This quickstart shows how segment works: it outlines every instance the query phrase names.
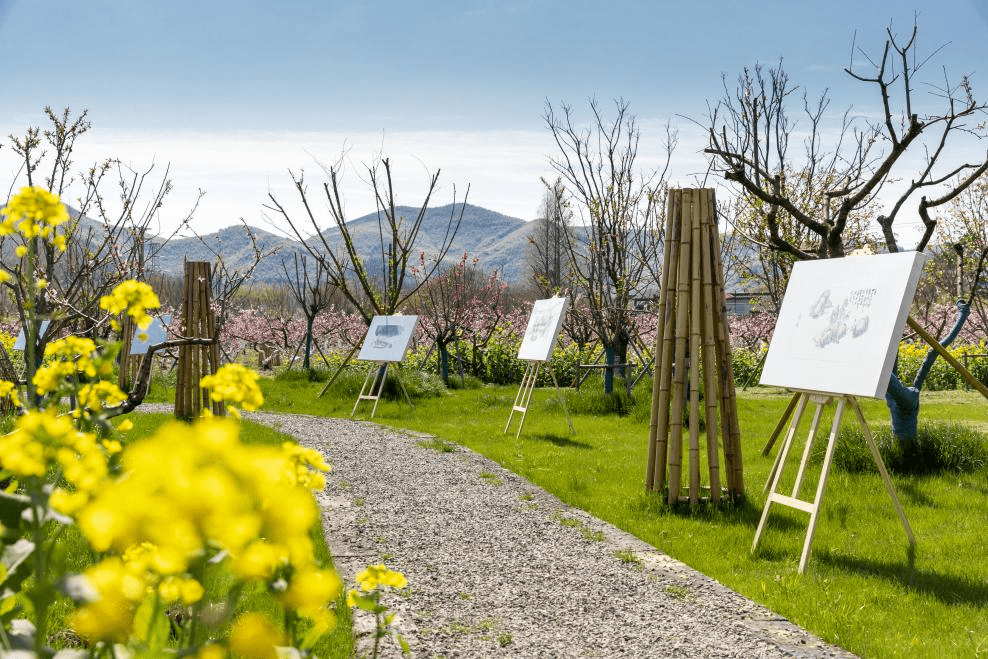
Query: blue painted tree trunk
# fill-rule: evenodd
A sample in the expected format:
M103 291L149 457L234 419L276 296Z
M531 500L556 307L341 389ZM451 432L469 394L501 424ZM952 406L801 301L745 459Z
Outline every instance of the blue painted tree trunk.
M918 430L918 419L920 407L920 391L938 355L932 347L927 354L911 385L907 386L898 378L897 365L893 370L886 396L886 402L890 412L893 434L902 445L909 445L915 442ZM946 348L955 340L970 314L970 306L965 300L957 300L958 315L949 333L940 341L940 345Z
M437 342L439 356L440 372L443 381L448 383L449 373L449 352L446 343L442 342Z
M310 371L311 365L311 353L313 333L314 316L307 318L305 341L305 348L303 364L303 368Z

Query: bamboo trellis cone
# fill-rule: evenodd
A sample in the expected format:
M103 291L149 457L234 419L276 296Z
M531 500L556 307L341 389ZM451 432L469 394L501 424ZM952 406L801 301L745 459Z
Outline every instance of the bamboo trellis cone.
M129 315L124 314L121 320L121 328L122 344L119 356L119 364L118 385L120 389L127 392L131 391L136 380L139 367L139 361L135 355L131 355L132 344L137 325Z
M204 409L211 408L214 415L222 415L226 412L223 403L209 400L209 391L198 387L202 377L215 373L219 365L219 355L218 344L214 342L207 345L184 345L179 348L178 374L175 403L175 416L181 418L193 418L201 415ZM182 335L191 338L215 338L216 329L215 318L211 306L211 268L209 262L193 262L185 261L185 298L183 304Z
M667 487L669 504L681 501L683 468L688 468L688 500L694 505L700 502L702 462L706 463L710 500L719 501L724 482L728 496L735 497L744 492L740 439L717 228L715 195L712 189L670 190L665 234L666 238L655 351L656 361L645 488L659 492ZM706 432L706 451L700 449L701 409ZM683 450L684 439L688 441L687 452Z

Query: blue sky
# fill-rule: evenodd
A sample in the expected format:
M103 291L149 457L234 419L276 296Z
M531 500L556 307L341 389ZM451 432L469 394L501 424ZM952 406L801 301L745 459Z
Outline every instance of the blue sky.
M646 166L661 157L662 124L671 119L681 135L673 166L674 182L687 186L704 167L702 134L687 118L704 118L708 102L721 94L721 75L734 79L743 66L783 59L791 78L815 94L830 88L836 111L852 104L863 113L875 102L841 70L850 60L852 39L870 53L880 50L886 26L905 33L918 12L921 53L948 44L936 60L954 78L970 73L978 97L988 99L988 1L944 0L938 3L846 1L800 5L791 1L666 3L637 0L352 1L152 0L0 0L0 39L5 51L0 100L0 134L18 133L42 120L42 107L89 109L93 130L79 145L78 163L114 155L138 168L170 164L176 192L160 218L164 229L182 215L200 187L206 191L194 224L201 232L232 224L240 217L265 228L262 206L269 190L282 197L290 194L287 169L305 169L312 181L319 173L318 162L334 162L344 149L356 169L379 153L391 156L399 173L399 202L420 203L429 171L442 170L436 202L445 204L471 184L470 201L526 220L534 217L553 144L542 119L546 101L571 103L585 117L588 99L626 98L642 125L641 159ZM354 218L373 209L355 168L344 179L348 211ZM0 180L7 185L17 167L6 147L0 150Z

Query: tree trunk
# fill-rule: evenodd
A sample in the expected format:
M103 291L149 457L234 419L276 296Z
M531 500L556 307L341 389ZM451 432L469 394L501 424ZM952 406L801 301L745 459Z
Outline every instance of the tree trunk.
M310 371L311 352L314 320L314 316L312 317L307 317L304 358L303 363L303 368Z
M938 355L932 347L927 354L911 386L904 385L898 377L897 368L894 368L886 395L886 402L890 412L893 433L900 445L907 446L915 442L918 430L918 418L920 407L920 391ZM957 300L958 315L950 332L939 342L944 348L948 347L958 336L970 313L970 305L964 300Z
M449 370L449 354L446 343L437 341L437 347L439 355L440 374L444 382L448 384Z
M611 346L605 346L604 389L604 394L613 394L613 386L614 374L612 366L615 362L615 349Z

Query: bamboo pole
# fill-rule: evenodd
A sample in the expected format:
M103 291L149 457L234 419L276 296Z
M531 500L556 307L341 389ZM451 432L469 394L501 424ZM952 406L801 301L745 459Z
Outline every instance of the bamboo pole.
M716 266L711 257L710 248L710 231L716 228L709 216L704 216L701 237L701 257L703 268L702 294L703 314L702 320L704 389L704 398L706 409L706 419L707 457L712 502L719 502L721 493L721 485L719 463L718 403L719 397L719 389L717 380L716 343L717 331L714 322L713 270Z
M191 346L191 367L188 372L189 379L187 385L192 401L192 413L196 418L202 414L202 393L198 386L198 377L202 370L201 362L202 350L197 346ZM191 326L192 336L201 337L200 328L199 308L201 304L199 282L201 275L198 263L193 263L192 271L193 275L192 282L192 304L189 311Z
M219 349L215 341L207 345L182 345L179 350L178 380L175 397L175 415L181 418L199 417L205 407L211 408L214 414L222 415L225 411L223 404L209 400L209 392L201 389L199 383L202 377L215 372L219 364ZM210 264L206 262L187 262L185 264L185 283L182 333L186 337L215 339L216 325L210 302Z
M689 498L691 505L697 505L699 501L700 477L700 462L699 439L700 411L699 393L700 385L699 372L700 368L700 337L701 295L702 289L700 281L700 242L701 208L699 203L693 203L691 217L691 238L690 243L691 259L690 300L691 305L689 321L690 334L689 355L690 406L689 419L689 439L690 473Z
M664 290L665 301L661 311L660 326L662 330L662 342L656 346L656 371L655 380L658 384L658 399L653 404L653 410L657 410L657 416L652 416L656 429L656 452L653 466L653 491L661 491L665 484L668 448L669 412L674 346L674 328L676 300L676 276L678 275L679 247L682 219L682 195L680 190L673 190L670 196L669 225L673 231L667 231L667 241L672 242L669 246L669 260L663 264L668 273L667 285Z
M656 310L655 353L655 364L652 376L652 408L648 426L648 458L645 471L645 490L654 490L656 477L658 473L658 432L660 408L659 402L660 398L661 382L659 363L666 327L666 303L669 298L669 283L672 279L670 264L673 250L672 245L677 242L674 232L675 220L671 195L666 207L666 218L662 259L662 277L659 290L659 304ZM666 419L668 422L668 409L666 409ZM663 474L666 467L662 464Z
M722 401L722 415L726 422L724 428L725 468L729 469L731 476L728 482L729 491L732 497L742 494L744 490L743 477L743 463L741 453L740 435L730 340L726 312L723 271L720 255L719 234L715 229L711 234L711 254L716 265L714 269L715 317L719 336L718 353L721 358L721 381L724 386ZM707 189L704 198L708 216L715 218L716 206L713 189ZM728 447L730 447L731 459L727 459Z
M688 340L690 249L691 226L687 219L692 213L692 209L687 210L694 200L684 192L682 203L682 217L679 251L680 251L677 275L677 304L676 308L674 369L672 387L672 400L668 463L668 503L678 503L681 485L682 459L682 431L686 377L685 357Z

